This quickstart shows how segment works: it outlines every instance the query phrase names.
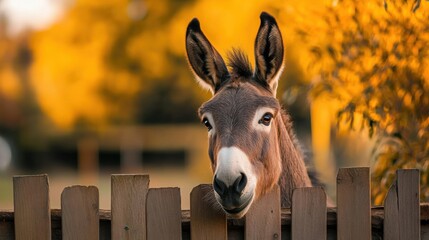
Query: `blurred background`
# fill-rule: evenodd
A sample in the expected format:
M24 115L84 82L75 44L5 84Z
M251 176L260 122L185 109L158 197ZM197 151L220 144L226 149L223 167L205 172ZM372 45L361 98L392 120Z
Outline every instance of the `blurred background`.
M12 175L48 173L50 180L51 208L60 208L60 194L64 187L79 184L99 186L101 208L110 210L110 173L149 173L151 178L150 187L181 187L182 207L189 208L189 193L195 185L211 182L212 175L207 154L207 131L199 122L196 112L198 106L212 96L199 88L189 70L185 50L185 33L188 22L197 16L206 35L223 57L233 46L242 48L253 62L253 44L259 25L259 13L266 11L275 16L282 31L286 50L286 67L279 86L278 98L292 116L296 132L302 144L309 167L315 169L331 197L335 197L335 175L339 167L372 166L372 199L375 204L381 204L398 168L419 168L421 172L422 200L429 201L429 26L429 3L425 1L345 1L335 0L313 1L309 0L295 1L276 0L264 1L218 0L116 0L94 1L66 0L0 0L0 209L13 209Z

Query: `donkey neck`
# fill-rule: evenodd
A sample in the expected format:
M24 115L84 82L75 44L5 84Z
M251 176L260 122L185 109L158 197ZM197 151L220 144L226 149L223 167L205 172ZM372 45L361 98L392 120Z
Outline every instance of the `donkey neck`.
M279 184L281 191L281 203L282 207L291 207L292 193L295 188L311 186L311 182L307 172L302 153L292 128L292 124L287 114L282 109L281 114L281 118L279 118L278 127L278 135L282 166L282 172L279 180Z

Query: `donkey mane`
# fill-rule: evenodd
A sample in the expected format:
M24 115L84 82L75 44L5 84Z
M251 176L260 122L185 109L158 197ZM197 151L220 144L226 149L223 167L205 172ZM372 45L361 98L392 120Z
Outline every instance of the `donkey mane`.
M302 146L299 141L296 135L293 125L293 119L292 121L291 116L282 106L282 119L286 128L286 130L288 133L295 147L300 155L301 159L305 159L305 156L303 152Z
M282 108L281 120L284 130L280 124L279 129L279 141L282 160L282 173L279 180L279 186L281 187L282 197L282 207L291 207L291 202L293 189L301 187L312 186L311 180L306 168L304 158L301 147L296 136L292 127L292 122L290 119L290 115L286 113L287 112ZM286 131L288 134L283 133ZM292 146L294 149L293 151Z
M230 69L231 78L235 79L238 78L251 78L253 75L253 70L250 62L248 57L242 50L237 48L233 48L230 52L227 53L228 65Z
M247 54L242 50L238 48L232 48L227 54L227 66L228 64L230 74L229 79L230 80L239 82L245 80L243 81L257 82L256 86L257 85L262 87L270 92L272 92L269 85L265 80L259 79L257 74L254 71L250 62ZM226 86L228 81L226 81L221 84Z

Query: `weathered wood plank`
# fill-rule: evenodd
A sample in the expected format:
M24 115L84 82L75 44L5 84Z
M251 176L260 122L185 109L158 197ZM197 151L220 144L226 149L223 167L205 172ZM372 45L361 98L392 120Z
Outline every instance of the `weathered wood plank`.
M14 228L13 219L14 214L12 210L0 210L0 240L14 240ZM380 206L371 208L372 222L372 232L382 237L383 232L384 207ZM110 234L111 224L110 225L111 214L110 210L103 210L101 208L99 213L100 219L100 240L111 240ZM424 240L429 240L429 203L420 203L421 239ZM327 213L328 239L336 239L337 234L331 230L336 229L336 215L337 208L328 207ZM290 209L282 209L282 239L290 239L290 227L292 218ZM228 218L228 236L243 234L244 219L234 220ZM190 210L182 210L182 240L190 239ZM61 210L57 209L51 209L52 233L61 232ZM52 240L62 239L60 234L52 234Z
M32 176L17 176L13 177L14 201L14 207L15 213L14 217L15 233L15 238L18 240L51 240L51 221L49 197L49 184L47 175L34 175Z
M399 232L399 210L397 204L398 206L397 187L397 182L395 181L389 189L385 199L384 202L385 209L384 218L384 224L383 228L384 232L384 239L389 240L398 240L400 239Z
M385 200L384 238L387 240L415 240L420 239L420 210L419 199L420 195L419 182L419 170L415 169L411 169L407 170L397 170L397 179L390 188Z
M181 222L181 207L180 188L161 188L157 189L149 189L146 208L147 218L147 240L173 240L175 239L180 240L182 235Z
M292 234L292 239L297 240L311 240L315 239L324 240L327 236L327 224L326 220L327 216L327 201L325 191L320 187L313 187L311 188L299 188L294 190L292 200L292 226L291 230Z
M370 176L368 167L362 167L358 168L340 168L337 177L337 236L339 240L360 240L371 239L371 225L370 202L370 183L369 178Z
M65 240L87 239L89 240L94 239L99 239L99 194L98 189L94 186L71 186L64 189L61 195L62 225L62 238Z
M111 209L112 213L111 228L111 236L113 240L121 240L125 239L129 240L134 239L146 239L146 198L149 186L149 175L112 175L111 178Z
M190 217L191 239L206 240L218 240L227 239L227 231L226 218L225 214L217 204L214 195L211 185L203 184L198 186L193 189L190 195Z
M268 193L253 203L251 207L245 217L245 239L281 239L281 214L280 191L277 185Z

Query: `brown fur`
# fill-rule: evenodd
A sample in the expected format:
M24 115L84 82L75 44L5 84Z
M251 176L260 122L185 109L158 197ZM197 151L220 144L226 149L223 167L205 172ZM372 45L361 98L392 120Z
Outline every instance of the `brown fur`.
M217 155L221 148L234 146L242 150L250 160L257 179L255 194L256 198L271 190L276 183L280 184L283 207L290 207L293 188L311 186L311 184L298 143L292 130L292 126L289 116L281 107L275 96L278 84L278 80L283 68L283 57L284 53L282 37L275 19L270 15L264 12L260 14L261 23L255 41L255 72L252 68L246 55L238 50L233 50L229 55L229 70L220 55L202 32L198 19L194 19L189 23L186 34L186 46L189 63L193 72L200 84L210 90L214 96L200 107L199 112L201 118L205 112L211 112L216 129L209 139L209 154L213 170L215 172ZM268 107L274 111L270 132L259 131L252 128L252 123L256 110L262 107Z
M221 147L225 147L236 146L243 150L248 156L254 166L258 179L258 183L256 191L256 197L257 197L272 189L277 182L281 188L282 202L282 207L289 207L291 202L292 190L297 187L312 186L308 176L300 150L291 127L291 123L289 117L271 93L253 81L239 78L231 79L220 91L218 91L212 99L202 105L199 111L200 117L205 112L212 112L217 130L215 134L209 139L209 150L213 171L216 167L217 153ZM270 134L255 131L251 127L251 121L256 110L263 106L268 106L276 109L276 114Z
M277 120L280 122L278 126L278 134L280 134L279 147L280 145L282 160L282 174L279 180L279 185L281 189L282 203L282 207L291 207L291 202L293 189L301 187L310 187L312 186L304 161L300 146L297 140L293 131L292 126L289 115L283 110L282 115L282 118Z

